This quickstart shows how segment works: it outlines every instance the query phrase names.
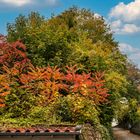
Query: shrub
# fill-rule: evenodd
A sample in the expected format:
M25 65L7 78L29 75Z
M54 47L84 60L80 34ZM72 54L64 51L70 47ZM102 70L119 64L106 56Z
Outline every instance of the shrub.
M85 97L78 95L80 96L73 94L66 96L67 97L62 97L57 101L56 106L56 111L59 117L60 116L62 120L62 121L66 122L66 121L78 124L83 124L88 122L89 123L94 124L98 124L99 122L99 117L98 119L99 111L98 112L97 107L93 101L85 98Z

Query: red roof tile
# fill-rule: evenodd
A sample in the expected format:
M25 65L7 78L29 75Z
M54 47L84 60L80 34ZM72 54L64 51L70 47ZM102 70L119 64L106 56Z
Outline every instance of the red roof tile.
M53 134L57 135L58 134L59 136L59 133L68 134L80 134L80 131L81 127L77 126L51 126L47 127L38 127L22 128L11 128L4 130L0 130L0 135L18 135L16 134L21 135L37 135L35 134L42 135L48 135Z

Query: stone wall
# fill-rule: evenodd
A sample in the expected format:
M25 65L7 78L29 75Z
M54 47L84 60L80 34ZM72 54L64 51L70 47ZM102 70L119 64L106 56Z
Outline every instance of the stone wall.
M102 137L100 133L98 132L100 131L97 131L94 129L93 128L90 124L85 124L87 125L84 125L81 131L82 131L80 136L80 140L102 140Z

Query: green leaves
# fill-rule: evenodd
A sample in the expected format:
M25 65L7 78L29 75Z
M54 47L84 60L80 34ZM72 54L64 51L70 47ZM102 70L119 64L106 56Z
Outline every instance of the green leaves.
M95 124L100 122L109 127L111 126L111 121L115 114L114 113L117 108L117 101L121 99L121 97L125 97L129 99L133 97L139 99L138 91L135 84L138 80L139 73L136 72L137 70L128 65L127 58L119 50L118 44L115 40L109 26L105 22L103 17L98 17L89 10L73 7L56 16L51 17L50 19L46 19L36 12L31 12L27 17L20 15L18 16L13 24L8 24L7 28L8 32L7 39L9 43L3 42L5 43L0 44L0 105L6 107L11 117L26 117L32 120L36 119L39 123L41 117L45 118L45 121L49 120L49 116L53 116L51 122L56 122L57 118L60 122L67 121L78 123L89 122ZM54 115L50 113L54 108ZM23 123L28 123L31 121L27 120ZM123 110L127 109L120 105ZM30 115L27 114L31 111ZM118 113L120 116L121 112ZM101 117L99 121L99 116Z

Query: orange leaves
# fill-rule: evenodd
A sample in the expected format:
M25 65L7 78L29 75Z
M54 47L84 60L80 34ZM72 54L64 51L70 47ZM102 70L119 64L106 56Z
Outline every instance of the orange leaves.
M32 80L32 76L28 74L21 74L19 78L20 82L24 85L28 84L28 82Z
M0 107L4 107L5 105L4 103L3 105L3 100L0 99Z
M53 68L49 66L44 68L34 67L30 67L30 69L28 73L26 74L22 74L20 78L21 83L25 85L21 86L27 89L31 92L35 94L40 94L45 96L49 103L49 100L53 100L55 97L56 93L58 93L60 89L66 89L66 85L63 82L64 78L64 74L62 72L61 73L59 68L55 67L54 66Z
M108 91L104 86L103 74L99 73L95 73L93 77L91 73L84 73L78 74L76 70L76 67L65 67L67 68L66 73L61 72L59 68L55 67L50 67L50 66L42 68L37 67L33 67L34 66L30 65L25 74L22 70L21 74L18 74L18 78L17 76L11 79L17 81L20 83L19 88L25 89L29 92L36 95L37 96L41 95L43 96L45 101L48 103L54 100L59 96L63 96L63 92L65 91L66 95L70 94L81 95L86 98L89 98L97 104L101 103L105 101L108 95L107 93ZM18 67L19 65L14 65L16 66L10 69L9 68L5 66L3 67L7 75L13 76L18 73L20 71ZM0 87L1 96L5 96L10 93L10 87L5 83L1 82L1 89ZM1 78L2 79L5 77Z
M77 95L81 95L91 99L96 103L104 102L109 94L107 94L108 90L104 87L103 73L95 73L93 77L92 75L94 74L88 73L88 74L83 72L82 74L77 73L78 70L76 65L72 67L70 67L66 66L66 72L64 73L57 67L49 67L51 66L43 67L35 67L31 64L29 59L27 57L25 52L26 48L23 44L18 41L17 42L10 44L5 42L0 44L0 62L2 74L0 76L0 106L3 106L4 101L4 97L8 94L10 94L10 84L18 83L18 87L24 89L25 89L29 92L36 95L36 96L43 95L47 103L53 100L58 96L62 96L63 94L67 95L72 93Z
M6 91L8 92L4 92L0 94L0 96L5 96L11 93L9 92L11 91Z
M4 106L4 99L6 95L10 94L10 89L11 91L10 85L14 83L19 82L19 79L20 75L26 73L30 64L30 62L25 53L26 49L25 45L18 41L17 41L13 43L8 43L5 41L1 43L0 44L0 78L0 105L1 107Z
M32 67L31 67L29 72L28 73L28 77L32 78L29 80L39 80L37 81L42 80L46 77L44 77L45 75L45 68L40 68L36 67L38 68Z
M54 68L51 68L49 65L46 69L48 79L59 80L63 80L64 78L64 74L60 72L60 69L55 66Z
M6 75L0 75L0 107L1 107L5 106L4 101L4 97L10 93L9 79L8 78Z
M62 80L64 79L64 75L61 73L59 68L55 67L51 68L50 66L44 68L34 67L32 65L32 68L31 66L27 75L23 75L28 77L26 78L30 80L30 81L35 80L39 81L42 80L46 81L51 79L51 81ZM22 74L21 80L22 81L23 79L22 78L24 78Z
M67 67L67 73L65 77L66 81L67 82L68 82L70 92L73 93L79 93L84 96L91 98L92 98L92 101L93 99L95 103L98 103L103 102L107 99L105 98L109 95L107 94L108 90L104 87L104 83L105 81L103 79L103 73L95 73L94 77L91 76L91 73L86 74L86 73L82 72L84 73L80 74L76 73L76 69L75 67L71 68Z
M69 94L73 93L74 94L85 96L86 98L90 98L92 100L97 104L98 104L107 100L106 99L108 95L107 93L108 91L104 86L103 74L99 73L95 73L95 75L94 76L90 76L93 74L89 73L84 73L78 74L76 71L76 67L65 67L67 68L66 73L61 72L59 68L55 67L50 67L50 66L42 68L36 67L31 66L27 72L28 73L22 73L19 78L19 80L21 83L20 89L21 88L28 90L29 92L38 96L39 95L43 95L47 103L53 100L58 96L62 96L63 94L62 90L63 91L65 91L65 93Z

